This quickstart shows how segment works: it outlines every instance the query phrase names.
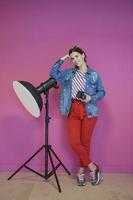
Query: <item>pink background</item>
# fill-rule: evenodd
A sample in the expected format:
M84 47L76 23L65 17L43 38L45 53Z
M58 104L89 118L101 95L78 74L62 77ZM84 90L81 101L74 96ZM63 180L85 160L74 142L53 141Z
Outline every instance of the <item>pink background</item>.
M75 45L81 46L86 52L88 56L88 64L93 66L101 75L106 91L106 97L102 101L98 103L100 110L100 116L95 129L92 140L91 151L92 159L101 165L104 172L133 172L133 120L132 122L133 111L132 107L133 97L132 89L133 81L132 77L133 69L133 1L129 0L80 0L76 1L48 0L4 0L0 2L0 105L0 171L11 171L15 170L43 144L44 138L44 122L45 108L40 118L36 119L29 114L20 103L13 90L12 85L12 80L23 80L31 82L36 86L49 78L49 71L54 62L60 57L67 53L68 49ZM73 152L67 141L66 122L65 117L61 116L58 107L60 90L50 89L50 115L52 119L49 126L49 141L55 151L69 170L73 171L77 169L78 163L77 158ZM44 169L44 158L42 152L31 162L30 166L40 170ZM61 68L64 69L72 64L68 62Z

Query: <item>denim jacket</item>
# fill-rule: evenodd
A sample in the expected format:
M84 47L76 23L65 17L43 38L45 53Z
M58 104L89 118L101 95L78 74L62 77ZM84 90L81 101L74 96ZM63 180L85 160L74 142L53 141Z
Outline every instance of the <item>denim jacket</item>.
M70 110L72 99L71 94L72 84L72 80L74 77L77 69L75 67L73 68L69 68L61 71L59 70L61 66L64 62L63 60L59 59L54 65L51 70L50 72L50 76L51 76L57 80L60 80L62 84L61 94L60 99L60 110L63 115L68 115ZM92 69L90 68L88 68L88 70L85 75L86 80L85 93L91 96L91 101L85 104L88 117L90 118L94 117L98 115L98 108L96 104L97 101L102 99L105 95L105 91L100 77L98 73Z

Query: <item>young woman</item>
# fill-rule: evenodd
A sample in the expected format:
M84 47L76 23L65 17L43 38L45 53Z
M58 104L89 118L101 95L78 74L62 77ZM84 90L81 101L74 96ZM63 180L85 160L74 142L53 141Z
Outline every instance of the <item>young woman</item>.
M96 185L100 183L101 179L101 172L100 167L91 160L90 155L90 148L92 133L97 121L98 109L96 104L98 100L101 100L105 95L104 88L100 77L98 73L92 69L87 65L87 57L84 51L80 47L75 46L69 50L69 53L61 58L55 63L50 72L50 76L56 79L61 81L62 85L62 88L60 102L60 110L62 114L67 116L68 132L68 136L69 142L72 148L77 155L79 159L79 166L80 164L79 170L77 174L77 182L79 186L85 186L86 184L84 170L86 167L90 176L92 185ZM69 68L61 71L59 70L66 59L70 59L73 62L74 66L73 68Z

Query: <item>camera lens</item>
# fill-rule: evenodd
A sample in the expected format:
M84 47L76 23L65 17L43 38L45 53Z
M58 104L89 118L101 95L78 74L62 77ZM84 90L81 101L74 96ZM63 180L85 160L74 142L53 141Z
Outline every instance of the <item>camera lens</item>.
M86 98L86 96L84 92L82 91L78 91L76 97L78 98L82 98L80 99L85 100Z

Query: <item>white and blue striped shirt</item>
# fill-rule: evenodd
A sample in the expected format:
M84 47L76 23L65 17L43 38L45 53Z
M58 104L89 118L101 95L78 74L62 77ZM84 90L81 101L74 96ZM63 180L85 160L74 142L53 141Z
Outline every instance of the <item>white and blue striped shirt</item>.
M75 75L72 81L72 98L74 99L78 99L76 96L77 92L80 91L84 91L85 89L86 81L85 77L85 73L81 72L82 71L77 70Z

